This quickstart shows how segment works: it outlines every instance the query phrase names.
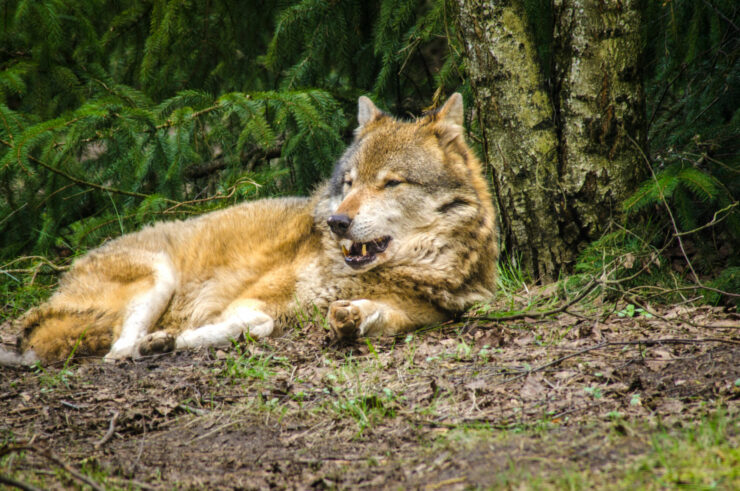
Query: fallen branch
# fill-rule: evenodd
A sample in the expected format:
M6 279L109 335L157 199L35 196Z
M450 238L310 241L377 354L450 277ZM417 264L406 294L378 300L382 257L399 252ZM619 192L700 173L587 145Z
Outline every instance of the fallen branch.
M228 199L234 196L237 190L237 185L244 181L246 181L258 188L261 186L258 183L250 179L241 178L237 183L230 187L228 193L224 195L218 194L217 195L205 198L201 198L180 202L168 208L161 213L164 214L171 214L179 207L219 200L223 200Z

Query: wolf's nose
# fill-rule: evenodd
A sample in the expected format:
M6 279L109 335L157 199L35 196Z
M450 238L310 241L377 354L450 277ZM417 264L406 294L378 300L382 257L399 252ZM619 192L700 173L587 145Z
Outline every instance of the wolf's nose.
M327 221L330 228L334 233L340 236L344 236L346 235L351 224L352 220L348 215L344 214L340 214L336 215L331 215Z

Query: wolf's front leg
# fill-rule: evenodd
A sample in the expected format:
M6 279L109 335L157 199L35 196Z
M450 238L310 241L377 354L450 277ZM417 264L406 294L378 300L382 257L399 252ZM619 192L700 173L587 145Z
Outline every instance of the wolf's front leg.
M265 305L261 301L250 299L241 299L232 303L222 314L219 321L184 331L175 337L171 334L163 331L155 332L147 336L139 343L137 350L139 355L144 355L181 349L216 346L228 346L232 340L238 339L241 334L246 333L254 337L261 338L270 336L274 329L274 321L272 317L264 312Z
M160 254L153 258L151 266L147 264L139 265L135 262L136 256L125 257L124 265L134 264L140 267L151 267L152 273L144 279L152 280L153 286L133 298L125 308L126 312L120 333L104 358L105 361L113 361L135 356L137 344L139 344L164 311L171 299L176 287L177 274L168 256ZM141 260L142 262L147 258L146 254Z
M331 304L329 310L329 324L336 338L341 339L352 339L359 336L373 336L398 334L425 325L443 321L447 317L431 305L412 301L404 302L394 299L385 299L381 301L359 299L350 301L342 300L336 301Z

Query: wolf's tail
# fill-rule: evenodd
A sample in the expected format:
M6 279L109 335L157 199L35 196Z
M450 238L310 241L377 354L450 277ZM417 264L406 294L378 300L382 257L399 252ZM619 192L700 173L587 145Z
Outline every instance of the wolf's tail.
M19 341L14 352L0 346L0 365L9 366L31 365L38 361L49 363L64 360L71 356L94 356L106 354L111 345L115 327L119 321L118 315L90 309L76 310L45 304L37 308L31 310L13 322L13 330L19 334Z

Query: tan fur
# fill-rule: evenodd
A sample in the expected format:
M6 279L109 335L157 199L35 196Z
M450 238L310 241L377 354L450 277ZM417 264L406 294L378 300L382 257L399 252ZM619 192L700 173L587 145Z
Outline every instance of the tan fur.
M491 198L478 161L464 142L462 131L462 99L456 93L440 111L411 122L399 121L379 111L367 98L361 98L355 140L338 163L331 180L318 188L310 198L268 199L247 203L188 220L160 223L106 244L76 261L51 299L19 320L26 333L22 348L46 362L65 358L80 338L79 353L103 355L115 359L165 349L216 344L247 330L258 336L276 335L296 321L296 310L317 307L328 315L330 325L337 336L394 334L430 323L439 322L489 296L494 286L497 249ZM352 268L345 261L341 246L366 243L382 237L391 237L386 249L369 264ZM327 218L341 213L353 220L345 238L329 230Z

